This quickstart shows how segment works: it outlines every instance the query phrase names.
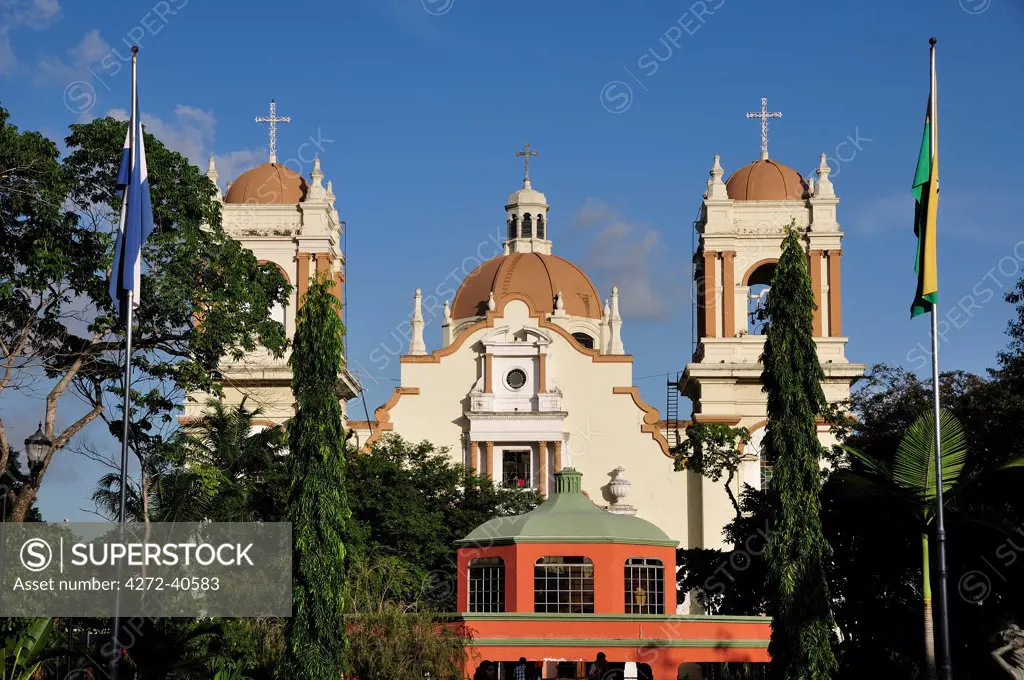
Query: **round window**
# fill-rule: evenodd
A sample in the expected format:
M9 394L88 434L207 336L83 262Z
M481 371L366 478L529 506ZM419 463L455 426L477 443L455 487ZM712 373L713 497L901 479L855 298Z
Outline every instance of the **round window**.
M521 369L516 368L508 372L506 376L506 383L512 390L519 390L526 384L527 378L526 373Z

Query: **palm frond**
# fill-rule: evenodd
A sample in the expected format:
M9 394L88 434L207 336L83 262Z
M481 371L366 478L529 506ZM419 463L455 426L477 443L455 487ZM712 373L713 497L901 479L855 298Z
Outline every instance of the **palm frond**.
M934 416L929 412L919 417L909 428L899 444L893 466L893 478L896 483L918 495L926 508L930 508L936 497L936 469ZM951 413L944 411L940 415L939 432L943 485L943 493L948 492L959 480L964 470L967 454L967 442L963 426Z

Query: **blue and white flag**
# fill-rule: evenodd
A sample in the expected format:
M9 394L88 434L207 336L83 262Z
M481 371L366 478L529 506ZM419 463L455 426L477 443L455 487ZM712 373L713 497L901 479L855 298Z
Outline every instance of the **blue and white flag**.
M137 307L139 303L141 270L141 248L154 228L142 127L140 119L137 91L136 57L133 53L132 86L132 110L117 179L117 188L124 190L124 196L110 282L110 295L120 309L128 293L132 292L133 306Z

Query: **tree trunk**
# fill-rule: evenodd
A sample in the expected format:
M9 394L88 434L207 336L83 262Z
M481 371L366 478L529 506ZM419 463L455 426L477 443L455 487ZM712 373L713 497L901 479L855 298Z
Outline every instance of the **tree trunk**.
M37 491L32 485L25 484L17 494L10 516L9 521L14 522L24 522L33 501L36 495Z
M921 537L922 541L923 592L924 639L926 676L927 680L936 680L936 660L934 628L930 579L929 538L927 533L923 533Z

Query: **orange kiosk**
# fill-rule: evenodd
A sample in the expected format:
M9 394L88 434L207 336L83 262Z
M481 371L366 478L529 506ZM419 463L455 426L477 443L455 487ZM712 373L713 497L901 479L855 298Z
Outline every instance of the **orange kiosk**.
M555 490L548 499L528 514L491 519L458 542L458 619L473 636L465 675L483 680L516 680L513 670L522 656L529 662L527 680L588 677L600 652L607 662L602 669L622 679L676 680L689 674L691 680L699 678L699 662L767 662L771 620L761 617L676 615L675 557L677 544L652 523L634 516L610 513L594 504L581 490L581 473L568 467L555 475Z

